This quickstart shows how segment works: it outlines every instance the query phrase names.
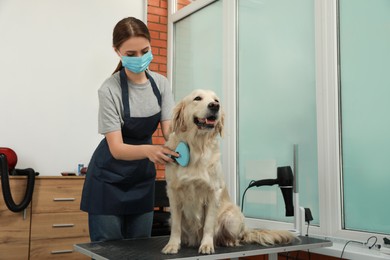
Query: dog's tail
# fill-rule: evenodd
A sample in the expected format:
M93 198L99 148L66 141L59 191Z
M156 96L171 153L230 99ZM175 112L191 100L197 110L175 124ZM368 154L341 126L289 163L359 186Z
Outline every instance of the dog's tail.
M249 229L245 231L244 232L244 233L241 240L243 243L256 243L265 246L269 246L277 244L287 244L292 242L296 239L298 239L298 238L294 236L291 232L283 230L263 230L253 229Z

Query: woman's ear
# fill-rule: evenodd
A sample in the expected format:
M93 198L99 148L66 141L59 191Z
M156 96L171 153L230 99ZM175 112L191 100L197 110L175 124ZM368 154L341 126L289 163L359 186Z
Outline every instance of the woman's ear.
M173 110L172 125L171 123L172 131L170 132L184 132L187 130L184 121L184 112L185 104L182 100L181 102L177 104Z

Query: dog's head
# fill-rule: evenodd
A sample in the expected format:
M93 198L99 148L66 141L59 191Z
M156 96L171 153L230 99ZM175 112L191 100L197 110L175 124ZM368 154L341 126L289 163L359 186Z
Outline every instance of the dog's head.
M213 91L207 90L202 90L198 89L193 91L192 93L182 99L176 106L173 111L172 127L172 131L178 133L193 130L200 132L220 134L222 136L224 120L224 112L222 111L219 99Z

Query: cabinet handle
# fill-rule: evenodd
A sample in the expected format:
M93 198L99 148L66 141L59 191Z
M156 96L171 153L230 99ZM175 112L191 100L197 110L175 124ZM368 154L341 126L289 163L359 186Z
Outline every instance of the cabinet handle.
M53 201L75 201L75 198L54 198Z
M74 251L72 250L54 250L50 252L52 253L50 254L60 254L71 253Z
M52 227L55 228L72 227L74 227L74 224L53 224Z

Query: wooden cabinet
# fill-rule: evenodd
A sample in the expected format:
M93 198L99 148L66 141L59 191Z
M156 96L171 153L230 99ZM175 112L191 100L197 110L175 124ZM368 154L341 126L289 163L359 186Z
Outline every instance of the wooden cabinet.
M31 231L30 259L88 259L87 257L73 250L73 244L89 242L88 223L88 214L79 210L82 189L84 181L84 177L47 177L43 176L37 178L32 202Z
M28 259L29 251L30 223L31 206L28 206L25 212L21 212L15 213L9 210L5 204L2 193L1 186L0 184L0 259L8 259L13 260ZM26 177L14 177L10 179L10 186L12 195L15 203L19 203L23 198L26 189L27 179Z

